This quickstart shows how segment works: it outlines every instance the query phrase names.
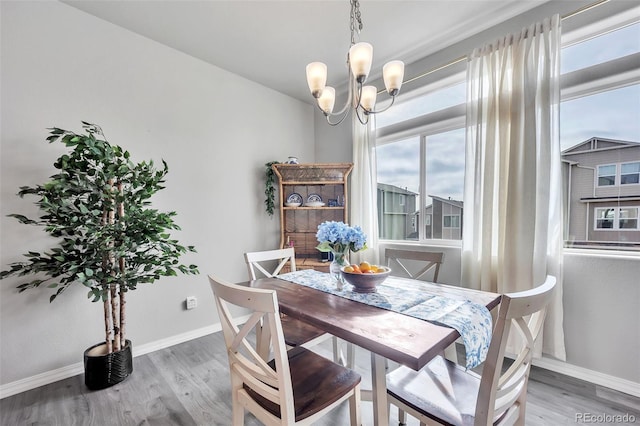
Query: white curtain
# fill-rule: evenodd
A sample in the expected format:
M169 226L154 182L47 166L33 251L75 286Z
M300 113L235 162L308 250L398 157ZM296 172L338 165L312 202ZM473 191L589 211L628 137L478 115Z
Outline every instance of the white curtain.
M549 307L542 340L542 352L564 361L565 357L562 300L562 253L563 241L562 182L559 131L559 89L560 19L557 15L476 50L469 57L467 72L467 131L462 260L462 283L467 287L502 293L526 290L542 283L547 274L555 276L558 282L553 301Z
M354 167L351 174L351 186L349 191L350 209L350 225L359 225L367 236L367 243L368 249L351 255L351 261L355 264L365 260L373 264L379 263L378 244L377 197L377 178L375 148L374 119L371 115L367 125L361 123L352 111L352 127L353 157Z

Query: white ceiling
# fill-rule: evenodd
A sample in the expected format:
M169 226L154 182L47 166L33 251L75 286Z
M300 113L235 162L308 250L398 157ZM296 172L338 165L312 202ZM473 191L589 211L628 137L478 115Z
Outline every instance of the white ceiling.
M133 0L64 0L65 3L117 25L283 93L307 102L312 100L307 87L305 73L306 64L313 61L324 61L329 67L329 84L340 87L346 83L346 53L350 44L349 19L350 7L349 0L283 0L275 1L215 0L201 1L181 0L165 1ZM476 33L543 3L548 0L360 0L363 28L360 39L374 45L374 61L371 78L379 77L382 65L388 60L397 59L410 63Z

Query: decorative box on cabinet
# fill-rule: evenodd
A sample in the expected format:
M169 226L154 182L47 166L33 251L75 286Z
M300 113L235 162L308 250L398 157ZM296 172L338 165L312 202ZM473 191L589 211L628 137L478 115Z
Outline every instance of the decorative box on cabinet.
M340 221L348 223L348 177L353 167L352 163L319 163L315 164L275 164L271 166L278 178L279 186L280 231L281 235L280 244L281 249L291 244L295 248L297 269L313 269L328 272L329 268L329 262L321 260L321 253L315 248L319 244L316 238L317 226L324 221ZM298 207L286 207L285 202L294 192L302 196L303 204ZM324 205L311 207L306 205L309 196L316 194L320 196Z

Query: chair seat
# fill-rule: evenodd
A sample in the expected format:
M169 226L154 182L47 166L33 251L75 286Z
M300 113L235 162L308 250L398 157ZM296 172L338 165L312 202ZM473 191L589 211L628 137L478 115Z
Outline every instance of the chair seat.
M423 413L440 423L458 425L474 425L476 404L479 391L480 379L475 373L466 371L462 367L439 356L418 372L403 365L387 375L387 388L389 394L415 410Z
M281 315L281 322L284 334L285 343L289 346L295 347L300 346L308 342L325 334L324 331L312 325L285 315Z
M361 380L361 376L353 371L337 364L302 347L295 347L287 352L293 389L295 416L297 422L318 412L329 405L341 396L346 394L359 384ZM280 406L260 396L245 384L244 387L253 399L264 408L276 416L280 418ZM269 363L274 368L274 360Z

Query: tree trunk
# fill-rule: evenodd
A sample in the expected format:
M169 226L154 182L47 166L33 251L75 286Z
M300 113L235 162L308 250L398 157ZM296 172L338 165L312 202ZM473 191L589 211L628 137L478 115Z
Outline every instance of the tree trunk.
M121 344L123 348L126 343L125 327L126 323L126 310L125 308L126 300L125 296L126 292L120 291L120 334Z
M112 333L111 318L111 314L110 310L111 306L109 298L109 293L107 293L107 298L103 301L104 310L105 332L105 341L107 353L112 353L113 349L112 342Z
M118 351L121 349L120 326L120 315L118 292L118 286L114 284L110 288L111 308L112 321L113 337L113 351Z
M123 286L121 285L119 290L119 332L120 344L122 348L126 344L125 327L125 312L126 314L125 305L125 291L123 291ZM117 202L117 211L118 219L123 223L125 218L124 205L124 201ZM118 259L120 276L121 276L121 281L125 279L126 269L125 259L122 257ZM119 195L123 197L123 184L119 181L117 185Z

